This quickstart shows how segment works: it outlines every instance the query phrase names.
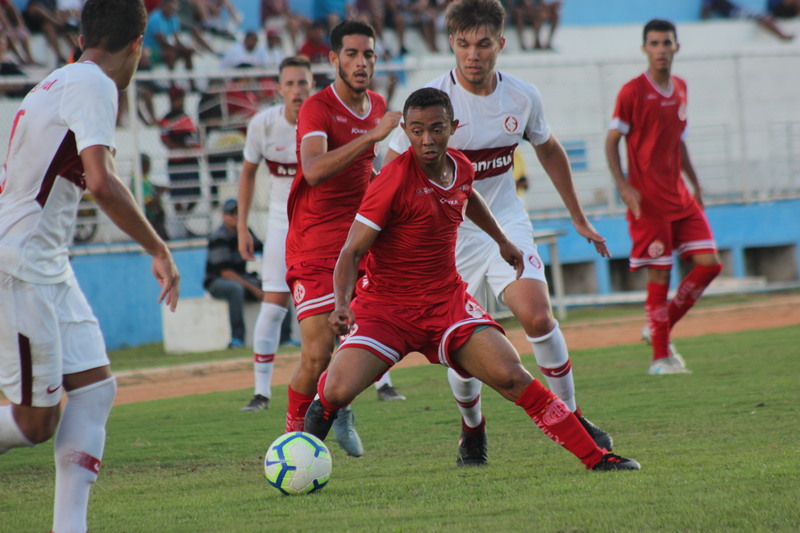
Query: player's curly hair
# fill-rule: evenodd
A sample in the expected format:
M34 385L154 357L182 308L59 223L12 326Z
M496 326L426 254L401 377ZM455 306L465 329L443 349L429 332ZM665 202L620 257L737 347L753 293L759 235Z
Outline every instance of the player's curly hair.
M677 43L677 33L676 26L670 21L662 19L652 19L644 25L643 34L643 44L645 44L647 40L647 35L649 31L668 32L672 32Z
M81 15L81 32L84 37L84 48L98 48L112 53L120 51L144 33L147 23L147 13L141 0L88 0L83 7Z
M454 117L454 112L450 98L447 93L435 88L425 87L412 92L408 97L405 102L403 110L403 118L405 119L410 108L424 108L436 106L440 106L444 108L448 119L452 121Z
M348 35L363 35L373 39L374 43L376 36L375 31L372 26L364 22L355 20L344 20L335 26L331 31L330 36L331 50L337 54L340 52L343 46L343 38Z
M503 34L505 18L505 10L499 0L462 0L448 4L445 15L445 24L449 35L467 32L484 27L499 38Z

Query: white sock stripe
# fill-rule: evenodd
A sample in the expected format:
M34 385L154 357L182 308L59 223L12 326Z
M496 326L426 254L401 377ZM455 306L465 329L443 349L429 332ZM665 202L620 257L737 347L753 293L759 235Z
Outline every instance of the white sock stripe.
M341 343L340 348L344 348L350 345L356 345L369 346L396 363L400 360L401 356L398 352L372 338L363 336L351 336Z
M71 391L67 391L67 398L73 398L92 391L97 389L109 383L113 382L116 390L116 378L112 376L108 378L85 386Z
M550 338L556 333L559 328L559 322L556 320L554 320L555 324L551 331L540 337L533 337L526 335L526 340L532 343L543 342Z

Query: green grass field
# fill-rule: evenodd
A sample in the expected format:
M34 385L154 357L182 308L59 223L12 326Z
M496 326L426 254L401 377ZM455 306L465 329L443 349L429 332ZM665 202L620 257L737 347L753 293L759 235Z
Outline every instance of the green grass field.
M409 400L398 403L378 402L373 390L366 391L354 404L367 454L358 459L348 458L330 438L334 470L329 485L319 494L285 498L265 483L262 462L267 446L283 430L286 387L276 387L271 410L245 414L238 410L250 390L211 394L119 406L112 411L103 468L91 499L89 525L92 532L417 531L788 531L800 531L800 407L800 367L797 362L800 326L681 340L679 345L694 373L690 375L645 376L650 351L641 344L572 353L579 401L588 417L614 435L617 452L641 461L641 472L597 473L585 471L578 460L543 436L522 411L485 388L484 409L488 419L490 466L468 469L454 466L459 419L442 367L430 366L397 370L392 379ZM0 458L0 532L46 531L50 528L53 484L52 443L30 450L14 450ZM523 357L528 368L536 366L531 355Z

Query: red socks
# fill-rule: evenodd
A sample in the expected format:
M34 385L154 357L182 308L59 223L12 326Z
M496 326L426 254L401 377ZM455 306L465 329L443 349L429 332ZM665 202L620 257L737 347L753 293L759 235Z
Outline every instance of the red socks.
M520 396L515 403L524 409L536 424L549 438L575 455L589 469L595 466L602 458L605 452L597 446L575 416L569 409L566 404L542 385L538 380L534 379Z
M298 392L290 386L288 388L288 403L286 419L286 432L303 431L305 415L314 398L313 394L309 395Z
M651 344L653 348L653 360L664 358L669 356L669 349L668 351L670 326L667 308L667 299L669 286L648 282L647 287L647 296L645 304L645 310L651 337Z
M708 266L702 265L696 265L682 281L678 287L677 292L668 306L669 328L671 329L694 305L714 278L718 276L722 269L722 264Z

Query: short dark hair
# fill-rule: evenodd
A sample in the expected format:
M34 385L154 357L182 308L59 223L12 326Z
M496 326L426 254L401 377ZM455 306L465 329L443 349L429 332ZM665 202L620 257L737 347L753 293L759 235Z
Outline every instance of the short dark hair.
M505 10L502 4L497 0L463 0L449 3L445 15L445 25L449 35L454 35L459 32L465 32L484 27L497 36L502 35L505 21Z
M112 53L120 51L144 33L147 22L147 13L141 0L88 0L82 9L81 18L81 32L84 37L84 48L98 48Z
M279 76L285 67L301 67L306 69L311 70L311 65L310 61L306 58L302 56L290 56L285 58L280 62L278 70L279 70Z
M410 108L424 108L436 106L440 106L444 108L448 118L452 121L454 117L454 112L450 98L447 93L435 88L426 87L418 90L411 93L406 100L403 109L403 118L405 119Z
M645 44L647 40L647 34L651 31L668 32L672 32L677 43L677 33L676 26L670 21L662 19L652 19L644 25L643 36L643 44Z
M355 20L344 20L335 26L331 31L330 36L331 50L338 54L341 50L343 46L343 37L350 35L363 35L367 37L372 38L374 43L376 35L372 26L364 22Z

